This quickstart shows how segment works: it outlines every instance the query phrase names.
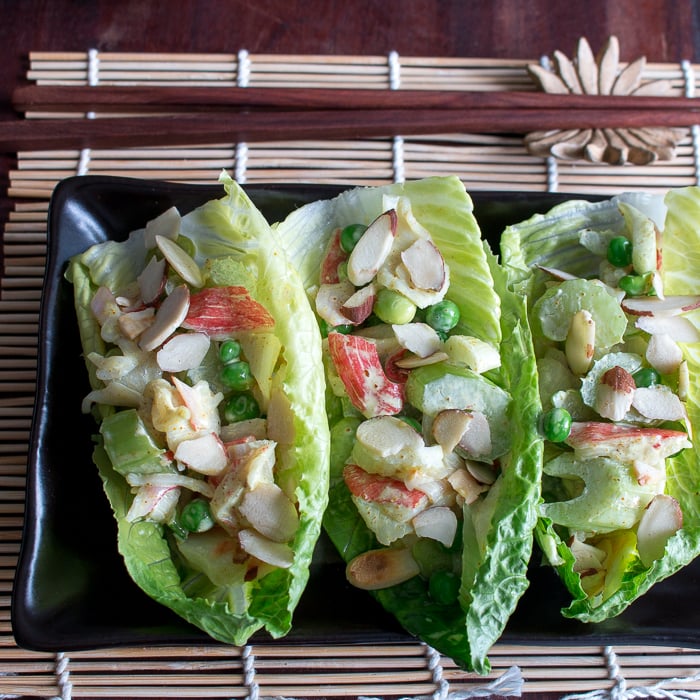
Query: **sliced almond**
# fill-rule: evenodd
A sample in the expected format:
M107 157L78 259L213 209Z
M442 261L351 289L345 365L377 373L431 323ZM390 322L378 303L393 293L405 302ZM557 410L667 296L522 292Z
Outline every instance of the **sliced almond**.
M245 493L239 505L239 511L256 531L265 537L275 542L288 542L294 537L299 525L299 518L295 507L279 486L273 483L261 482L253 489Z
M498 471L494 466L482 462L478 462L471 460L465 460L465 466L469 473L480 483L489 486L496 482Z
M212 476L218 475L227 467L228 459L223 444L216 434L210 433L179 442L174 454L175 459L201 474Z
M677 371L683 359L683 354L681 349L673 338L667 334L663 333L659 333L651 336L646 351L646 358L650 365L664 375L673 373Z
M471 419L464 434L462 436L458 445L459 450L465 453L467 457L474 459L484 458L490 454L492 450L492 444L490 426L485 415L477 410L471 413Z
M146 225L144 239L146 249L150 249L156 246L155 236L160 236L167 237L174 240L179 236L181 225L181 216L177 208L173 206L148 222Z
M434 354L442 349L442 342L436 331L432 327L425 323L415 322L417 323L399 324L392 325L396 337L401 346L418 356L424 358Z
M168 237L157 235L155 239L157 245L172 268L183 280L192 286L197 288L201 288L205 282L199 266L193 258L180 246L174 241Z
M576 537L571 537L568 543L570 549L575 559L574 570L580 573L583 572L598 571L603 568L606 557L605 551L599 548L584 542Z
M192 332L190 333L182 333L174 336L168 341L163 346L157 353L156 358L159 368L165 372L180 372L189 370L200 366L210 347L210 337L203 333Z
M432 435L435 440L443 449L444 453L450 453L454 451L463 436L467 430L472 419L471 413L467 411L459 409L448 409L438 413L435 418L432 424Z
M334 284L322 284L319 288L315 298L316 311L319 317L323 319L331 327L348 324L352 320L343 312L343 306L355 294L355 288L350 281L345 280Z
M409 550L404 548L388 548L369 551L359 555L350 561L346 568L346 577L351 585L364 590L377 590L390 587L409 580L420 573L420 568Z
M420 357L415 355L409 354L403 356L399 359L395 361L395 365L403 369L412 369L423 366L434 364L448 360L450 356L446 353L440 351L426 357Z
M266 538L254 530L248 529L243 529L238 534L239 541L242 549L250 555L268 564L281 568L288 568L292 565L294 558L294 554L291 548L286 544L272 541Z
M348 279L357 287L361 287L371 282L391 251L396 233L397 225L397 216L396 211L392 209L378 216L369 226L358 241L348 259Z
M645 296L627 297L623 300L621 305L624 311L630 314L638 316L675 316L700 307L700 295L682 295L668 296L662 298L650 296Z
M409 275L410 283L414 288L435 291L441 290L445 282L445 262L438 248L430 241L426 239L419 239L402 252L400 257Z
M636 327L652 335L665 334L669 336L675 341L679 343L683 343L700 342L700 333L694 324L685 316L679 315L677 316L642 316L638 317L635 323Z
M413 518L412 524L416 533L419 537L426 537L441 542L445 547L449 547L453 544L458 524L457 518L454 512L449 508L445 506L435 506L424 510Z
M667 541L683 526L683 516L679 503L671 496L664 494L659 494L654 497L645 510L640 520L637 530L637 547L640 558L644 566L649 566L663 556Z
M636 387L633 377L628 371L618 366L614 366L603 374L596 393L594 409L603 417L616 422L622 420L631 408Z
M166 262L165 258L158 259L154 256L152 256L143 271L137 278L142 300L145 304L150 305L158 299L165 289L166 277Z
M468 505L474 502L488 487L480 483L463 467L452 472L447 478L448 481L457 493L464 501Z
M669 387L660 384L649 387L640 387L635 390L632 405L637 411L648 419L673 421L682 420L686 417L686 411L680 399Z
M163 344L180 326L185 319L189 308L190 293L188 287L184 285L179 285L165 299L156 313L154 321L142 334L139 341L139 346L146 351L151 351Z
M570 368L574 374L584 375L591 366L595 347L595 337L596 331L595 322L590 312L583 309L575 313L571 320L565 342L565 354Z
M153 307L148 307L139 311L131 311L120 314L117 320L117 323L122 334L129 339L133 340L142 334L153 323L155 316L155 311Z
M373 284L369 284L353 293L340 307L340 312L349 319L352 323L357 325L363 323L372 313L377 294L376 288Z

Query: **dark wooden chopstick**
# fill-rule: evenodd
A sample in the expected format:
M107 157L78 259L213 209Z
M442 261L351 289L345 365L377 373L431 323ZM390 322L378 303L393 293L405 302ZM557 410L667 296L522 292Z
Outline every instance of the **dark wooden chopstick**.
M560 110L657 110L661 111L700 110L700 100L686 97L553 94L531 91L386 90L380 89L195 87L91 86L30 86L18 87L13 94L13 105L19 112L76 111L120 112L127 111L186 111L190 112L253 109L309 110L318 109L348 110L409 109L473 110L477 109Z
M0 151L47 150L78 148L112 148L148 146L197 145L239 142L273 142L306 139L342 139L460 133L509 133L518 134L559 129L686 127L700 123L700 112L694 110L532 109L521 110L484 108L464 111L453 109L365 109L360 116L356 110L259 111L224 114L205 113L143 117L109 117L90 119L27 119L0 122Z

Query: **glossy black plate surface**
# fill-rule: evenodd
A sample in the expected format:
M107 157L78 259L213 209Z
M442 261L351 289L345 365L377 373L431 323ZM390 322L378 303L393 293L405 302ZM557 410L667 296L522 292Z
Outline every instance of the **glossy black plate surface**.
M65 651L122 645L208 643L209 637L148 597L130 580L116 547L116 526L91 457L92 417L80 414L81 398L89 391L78 335L70 287L63 276L67 260L89 246L110 239L118 240L174 204L183 214L222 193L220 186L195 186L86 175L68 179L57 185L49 209L48 260L41 308L37 392L28 470L25 529L12 602L12 623L16 641L22 647L43 651ZM658 585L619 617L601 625L586 625L560 617L559 609L568 602L562 586L552 571L532 562L529 588L509 624L502 641L526 644L664 644L700 646L700 606L696 605L700 580L700 561ZM284 643L369 643L408 641L408 637L370 596L347 585L343 563L324 536L317 547L310 581L294 617L294 627ZM486 237L495 249L503 227L544 211L569 196L542 193L474 192L475 214ZM245 187L247 192L269 221L279 221L295 208L313 200L332 197L344 188L331 186L281 185ZM252 641L265 644L270 638L261 632Z

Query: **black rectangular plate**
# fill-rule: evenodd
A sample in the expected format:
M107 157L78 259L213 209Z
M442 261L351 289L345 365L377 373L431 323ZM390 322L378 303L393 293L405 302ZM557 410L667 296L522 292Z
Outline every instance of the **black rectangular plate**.
M89 391L80 345L70 284L63 278L68 258L99 242L122 239L173 204L183 214L224 193L220 186L202 186L98 176L68 178L57 185L50 203L48 223L48 258L41 306L37 390L28 464L25 525L12 602L12 624L16 642L24 648L51 652L127 645L212 643L209 637L145 595L129 578L116 547L116 526L91 457L94 422L80 411L81 398ZM587 644L660 644L700 646L700 606L696 605L700 579L700 562L695 562L669 580L660 583L619 617L602 624L587 625L561 617L559 610L569 601L554 572L532 560L529 587L509 623L502 641L528 645ZM371 596L346 584L343 563L324 535L316 548L310 581L295 614L293 628L284 643L394 643L411 640ZM502 228L547 210L572 195L476 191L472 195L477 219L484 235L496 252ZM292 210L311 201L333 197L347 187L306 185L263 185L244 188L269 221L280 221ZM273 644L267 634L257 633L251 641Z

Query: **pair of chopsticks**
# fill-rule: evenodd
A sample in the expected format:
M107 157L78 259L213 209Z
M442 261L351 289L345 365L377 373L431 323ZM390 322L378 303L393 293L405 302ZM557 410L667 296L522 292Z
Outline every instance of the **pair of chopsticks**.
M16 89L12 102L17 111L39 116L43 113L93 112L97 119L73 118L30 119L0 122L0 151L44 150L65 148L194 145L237 142L386 137L473 132L522 134L538 131L609 128L678 128L700 124L700 100L682 97L587 95L561 95L537 92L295 88L179 87L83 87L26 86ZM135 112L145 112L149 115L130 116ZM129 116L110 116L122 112Z

